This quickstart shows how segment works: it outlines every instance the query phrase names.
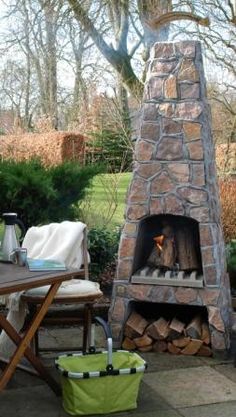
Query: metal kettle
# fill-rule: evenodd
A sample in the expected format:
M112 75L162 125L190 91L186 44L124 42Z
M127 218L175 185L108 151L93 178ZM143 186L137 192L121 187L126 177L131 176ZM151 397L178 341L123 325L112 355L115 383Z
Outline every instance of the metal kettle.
M18 247L19 247L25 233L25 227L23 223L20 219L17 218L17 214L15 213L3 213L2 216L5 226L3 234L2 245L1 244L2 260L5 261L10 261L10 254ZM18 225L20 229L21 234L20 235L19 240L18 240L16 232L15 225Z

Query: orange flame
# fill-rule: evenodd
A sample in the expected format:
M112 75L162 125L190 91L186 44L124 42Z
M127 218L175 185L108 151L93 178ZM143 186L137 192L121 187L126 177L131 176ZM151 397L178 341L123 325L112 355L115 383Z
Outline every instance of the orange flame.
M165 237L164 235L159 235L161 236L157 236L153 238L156 243L157 248L161 251L163 250L162 248Z

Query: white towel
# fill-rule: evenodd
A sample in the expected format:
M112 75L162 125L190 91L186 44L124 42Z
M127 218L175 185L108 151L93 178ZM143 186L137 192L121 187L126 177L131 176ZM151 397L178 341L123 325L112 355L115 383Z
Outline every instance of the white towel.
M52 224L36 227L32 227L28 230L22 243L22 247L27 248L27 256L32 258L53 259L64 262L67 267L80 268L82 263L83 256L82 249L83 232L86 226L83 222L77 222L64 221L60 223L50 223ZM7 319L13 326L18 333L23 326L26 314L27 313L26 306L21 299L21 292L11 294L6 300L6 303L9 310L8 312ZM7 336L3 330L0 335L0 356L9 357L15 350L15 345ZM66 280L64 284L68 284L71 282Z
M51 223L51 224L39 227L32 227L28 230L22 243L22 247L27 248L27 256L31 258L53 259L64 262L68 268L69 267L80 268L82 261L82 249L81 245L83 238L83 232L86 226L84 223L80 222L63 221L62 223Z

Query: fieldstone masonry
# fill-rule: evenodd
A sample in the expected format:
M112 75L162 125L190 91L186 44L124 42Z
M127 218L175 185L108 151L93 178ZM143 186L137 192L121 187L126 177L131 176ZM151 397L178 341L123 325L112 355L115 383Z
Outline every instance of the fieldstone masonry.
M136 144L133 176L127 196L127 205L125 215L125 224L121 236L118 260L117 275L114 285L113 299L109 314L114 338L116 346L121 344L123 327L130 310L130 301L143 301L153 303L165 303L200 306L206 306L211 333L212 350L226 350L229 346L229 334L231 314L231 301L229 283L226 268L223 239L220 218L220 210L214 151L211 132L211 121L209 108L206 97L206 91L200 43L192 41L173 43L156 43L152 49L149 61L140 124L140 134ZM131 283L131 274L139 224L142 219L159 214L168 214L185 216L198 221L204 283L204 288L190 288Z

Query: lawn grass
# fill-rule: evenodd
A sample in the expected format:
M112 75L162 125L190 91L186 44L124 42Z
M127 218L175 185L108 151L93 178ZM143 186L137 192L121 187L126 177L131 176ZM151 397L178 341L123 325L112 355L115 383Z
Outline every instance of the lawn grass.
M131 173L116 174L106 174L98 175L94 178L91 189L88 195L81 205L83 216L83 220L89 227L96 226L108 226L109 228L113 228L122 224L124 220L125 199L127 190L131 179Z
M98 226L106 226L110 229L112 229L123 224L124 220L125 200L126 194L131 178L132 173L124 173L120 174L104 174L94 177L91 189L89 191L88 195L81 205L82 211L82 219L89 227ZM3 232L3 224L0 222L0 242Z

